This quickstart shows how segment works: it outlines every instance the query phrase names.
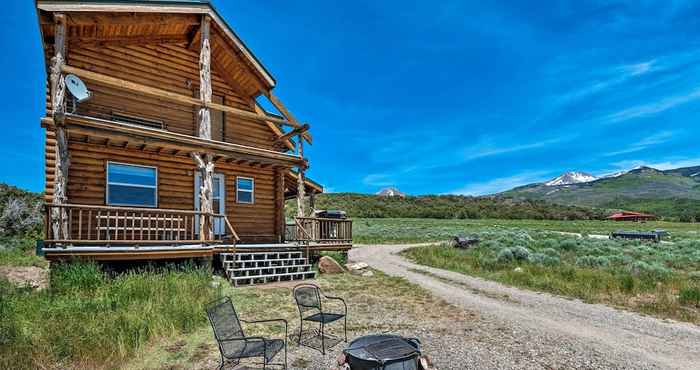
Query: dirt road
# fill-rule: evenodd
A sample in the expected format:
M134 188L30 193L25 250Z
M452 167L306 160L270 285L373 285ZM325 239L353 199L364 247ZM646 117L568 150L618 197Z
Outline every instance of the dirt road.
M597 304L589 304L579 301L510 287L497 283L456 273L414 264L395 254L411 246L366 246L353 249L350 253L350 260L366 262L372 267L393 276L400 276L427 289L453 305L478 312L483 316L496 321L508 330L527 332L532 350L556 357L556 347L566 348L567 357L572 353L583 354L582 358L590 359L590 363L580 363L573 367L591 369L700 369L700 327L690 324L658 319ZM494 348L493 356L513 356L513 353L499 353L499 348ZM504 352L508 346L504 344ZM558 359L551 359L556 363Z

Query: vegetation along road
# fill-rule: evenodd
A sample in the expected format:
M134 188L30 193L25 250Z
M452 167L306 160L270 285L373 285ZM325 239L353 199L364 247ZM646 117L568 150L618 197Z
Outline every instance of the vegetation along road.
M404 278L427 289L448 302L465 310L475 310L484 316L500 322L505 331L528 331L531 350L551 355L552 351L567 349L579 354L584 353L587 363L571 364L573 368L666 369L697 369L700 363L700 353L696 352L700 340L700 328L695 325L668 320L662 320L612 308L604 305L584 303L578 300L567 299L544 293L537 293L511 287L458 273L411 263L397 254L412 246L405 245L359 247L351 251L350 259L363 262L390 275Z

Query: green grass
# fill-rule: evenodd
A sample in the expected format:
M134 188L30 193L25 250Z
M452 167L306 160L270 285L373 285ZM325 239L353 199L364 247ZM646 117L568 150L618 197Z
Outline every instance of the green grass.
M40 257L35 254L35 238L33 237L15 236L17 237L10 237L0 238L0 245L4 248L0 250L0 266L31 266L44 267L48 265L44 258Z
M51 275L51 289L37 291L14 286L0 278L0 368L26 369L35 368L114 368L155 338L170 337L190 333L206 324L203 306L217 296L217 290L210 286L211 274L208 270L185 266L150 269L128 273L112 278L105 276L97 265L88 263L75 263L53 267Z
M460 234L465 234L482 231L486 228L520 228L528 230L542 230L606 235L613 231L621 229L634 230L644 230L665 229L671 233L671 240L700 237L700 225L696 224L659 221L643 223L636 223L590 220L568 221L544 220L509 220L487 219L481 220L407 219L368 219L358 218L353 220L353 242L360 244L383 243L426 242L443 241Z
M491 228L476 232L482 240L478 247L468 250L462 250L443 245L413 248L403 254L417 263L490 279L510 285L582 299L587 302L604 303L666 318L671 318L700 324L700 280L697 275L700 268L700 242L691 240L681 240L671 244L646 244L642 243L572 238L535 230Z

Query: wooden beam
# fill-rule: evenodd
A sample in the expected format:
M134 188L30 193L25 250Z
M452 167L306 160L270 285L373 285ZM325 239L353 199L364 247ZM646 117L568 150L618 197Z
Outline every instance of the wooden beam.
M179 149L186 153L204 150L229 157L246 158L243 160L256 160L280 165L293 166L302 164L303 160L294 155L282 153L276 151L258 148L237 144L220 142L208 140L203 140L193 136L133 125L68 114L66 118L66 129L72 133L90 135L94 137L106 137L111 141L129 140L135 144L148 144L154 147L160 147L164 149ZM41 122L47 128L55 130L55 124L52 118L46 118Z
M188 41L187 35L175 34L177 35L160 35L138 36L108 37L109 36L89 37L83 37L71 38L69 42L69 47L86 46L123 46L134 45L157 44L180 44Z
M302 125L299 122L279 99L275 95L270 92L267 92L266 96L277 110L284 115L287 120L297 125L297 127ZM312 144L312 139L311 135L307 131L303 136L306 141L310 144Z
M301 165L298 168L298 173L297 196L297 217L305 217L304 199L305 195L304 172L305 166ZM300 133L299 138L297 145L299 158L303 158L303 141Z
M283 141L288 140L292 137L296 135L302 134L309 130L310 126L308 124L304 124L302 127L296 128L289 132L284 134L277 139L279 141Z
M282 130L275 124L269 121L265 120L264 122L273 132L279 138L284 134ZM294 145L289 139L281 141L282 140L277 140L282 142L289 150L294 150ZM265 115L265 110L256 103L254 103L254 108L257 113L261 115Z
M286 169L278 167L274 169L275 183L275 229L278 236L278 242L284 242L286 224L285 219L285 195L284 197L285 189L284 182Z
M198 40L200 40L201 32L201 23L199 28L198 26L195 31L191 33L192 34L188 36L189 38L186 48L189 50L192 50Z
M201 42L199 63L200 75L200 94L201 104L198 114L198 137L205 140L211 140L211 118L208 106L212 99L211 72L211 50L209 37L210 25L210 19L207 15L203 15L201 26ZM200 240L204 241L213 239L213 225L208 215L213 214L213 178L214 166L213 155L209 153L192 152L191 154L200 173L200 180L199 199L200 209L199 234Z
M65 63L65 53L66 19L64 14L59 13L54 15L55 24L54 53L51 70L51 100L53 121L55 125L55 160L52 204L58 205L67 203L68 175L70 164L68 145L68 140L64 125L65 115L65 96L66 92L65 79L61 71ZM65 208L55 207L52 211L52 229L54 237L63 238L69 238L68 231L68 219Z
M124 26L139 25L162 26L190 26L199 25L201 20L201 16L194 14L165 14L143 13L138 14L119 12L92 13L84 12L72 12L67 14L68 25L85 26L115 25ZM49 20L43 17L40 22L45 25Z
M61 69L64 73L71 73L83 78L101 83L108 86L113 87L146 95L194 106L202 106L202 101L194 97L136 83L75 67L67 65L63 65ZM264 122L268 121L284 125L295 127L299 127L300 125L292 123L284 119L277 118L227 106L220 104L211 102L206 105L209 108L229 113L241 117L259 120Z

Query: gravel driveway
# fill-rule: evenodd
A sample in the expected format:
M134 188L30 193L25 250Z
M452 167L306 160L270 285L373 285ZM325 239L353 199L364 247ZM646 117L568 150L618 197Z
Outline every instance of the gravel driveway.
M451 334L448 343L426 330L422 339L428 342L442 343L436 348L430 350L433 360L440 369L558 369L562 368L589 369L700 369L700 327L690 324L648 317L598 304L588 304L580 301L508 287L501 284L448 271L414 264L395 254L410 246L366 246L354 248L350 253L350 260L366 262L372 267L393 276L400 276L431 291L434 295L466 311L478 313L481 319L472 330L467 330L457 335Z

